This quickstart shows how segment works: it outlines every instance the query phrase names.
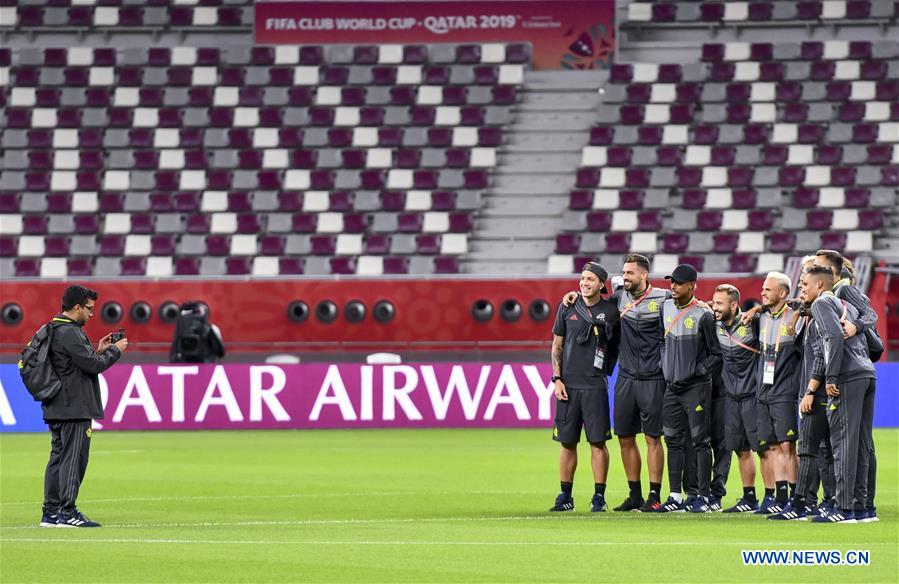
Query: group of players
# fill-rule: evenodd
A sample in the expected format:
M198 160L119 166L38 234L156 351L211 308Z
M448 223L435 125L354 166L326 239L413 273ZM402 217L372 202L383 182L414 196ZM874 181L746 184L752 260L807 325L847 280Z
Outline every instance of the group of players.
M825 523L877 522L875 503L876 463L872 431L876 375L873 363L884 349L875 329L877 317L867 297L855 287L851 263L834 250L822 250L804 258L797 299L789 300L793 289L789 276L776 272L768 273L761 291L762 304L745 312L740 309L740 290L729 284L717 285L710 305L694 297L698 273L691 265L678 265L669 276L670 291L649 284L649 259L636 253L625 256L622 271L623 286L604 299L609 272L597 262L584 265L580 280L580 293L571 292L560 302L553 328L552 363L556 402L553 439L560 443L560 492L550 512L574 511L572 488L582 427L590 446L595 488L590 511L606 512L605 490L610 456L605 442L611 439L608 380L617 363L618 375L614 390L614 423L630 494L614 511L756 513L774 520L809 520ZM723 510L722 501L733 452L738 458L744 493L735 505ZM635 436L645 435L650 486L645 500L640 479L642 460ZM760 502L755 491L756 468L754 452L758 456L766 493ZM662 502L661 491L665 456L661 437L665 440L670 495Z

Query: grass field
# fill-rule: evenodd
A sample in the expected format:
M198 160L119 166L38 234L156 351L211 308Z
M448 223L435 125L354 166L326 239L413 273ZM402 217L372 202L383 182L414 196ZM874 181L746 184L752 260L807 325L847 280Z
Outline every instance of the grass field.
M379 431L304 431L160 433L94 433L91 462L78 504L88 516L104 524L102 529L39 529L42 476L49 445L48 435L0 435L0 582L124 582L411 581L695 582L700 581L897 582L897 430L880 430L876 435L879 462L878 503L881 519L877 524L819 525L806 522L773 523L757 516L602 514L588 512L592 486L585 444L575 484L576 512L557 516L546 513L557 492L557 449L544 430L387 430ZM870 550L869 566L767 567L743 566L741 549ZM626 495L626 486L616 446L611 443L612 461L607 499L615 505ZM731 504L742 492L734 462L726 501Z

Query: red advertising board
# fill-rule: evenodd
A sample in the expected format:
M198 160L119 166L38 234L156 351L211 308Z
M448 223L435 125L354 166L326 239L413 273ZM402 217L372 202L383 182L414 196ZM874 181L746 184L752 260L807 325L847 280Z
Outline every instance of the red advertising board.
M272 2L258 1L255 6L255 30L257 44L374 44L527 42L533 46L532 66L536 69L587 69L606 68L611 65L615 44L615 2L611 0L534 1L530 0L470 1L439 2L417 1L389 2Z

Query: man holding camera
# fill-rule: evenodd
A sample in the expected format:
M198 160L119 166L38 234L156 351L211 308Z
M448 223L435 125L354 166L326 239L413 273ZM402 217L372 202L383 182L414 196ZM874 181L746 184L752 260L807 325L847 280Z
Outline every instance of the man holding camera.
M101 339L95 351L82 328L93 314L98 296L96 291L77 285L66 288L62 300L62 312L54 317L51 323L53 333L49 359L63 387L56 395L42 403L43 417L51 431L51 452L45 475L43 512L40 527L99 527L98 523L91 521L77 509L76 499L87 468L92 430L92 420L104 418L98 375L116 363L128 346L128 340L123 337L114 341L114 332Z

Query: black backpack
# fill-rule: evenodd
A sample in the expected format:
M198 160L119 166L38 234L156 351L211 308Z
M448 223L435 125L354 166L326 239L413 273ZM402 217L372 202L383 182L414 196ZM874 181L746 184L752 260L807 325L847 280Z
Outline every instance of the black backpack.
M47 401L56 396L62 388L62 383L52 364L50 353L54 327L50 324L44 324L34 335L22 352L18 365L21 377L25 386L35 401Z
M883 341L876 328L872 328L865 331L864 334L867 345L869 357L872 362L876 362L879 361L883 354L885 349Z
M211 330L206 311L201 309L183 308L176 321L176 329L170 356L171 362L202 363L206 361L208 357L209 337Z

